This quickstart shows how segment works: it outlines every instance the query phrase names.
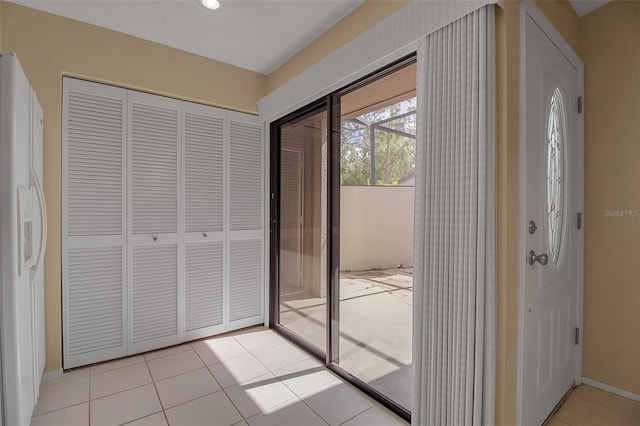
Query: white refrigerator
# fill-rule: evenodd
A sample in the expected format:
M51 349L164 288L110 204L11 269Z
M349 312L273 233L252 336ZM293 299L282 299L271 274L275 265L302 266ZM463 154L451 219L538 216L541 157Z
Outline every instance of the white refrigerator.
M0 371L1 389L1 410L0 425L11 426L29 425L33 409L36 404L45 361L43 265L46 240L46 210L42 188L43 166L43 112L34 91L30 85L18 60L13 54L0 51L0 277L0 355L2 367Z

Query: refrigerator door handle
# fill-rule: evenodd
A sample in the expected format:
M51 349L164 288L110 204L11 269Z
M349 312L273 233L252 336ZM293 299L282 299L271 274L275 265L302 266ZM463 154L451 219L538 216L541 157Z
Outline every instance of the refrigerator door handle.
M43 267L44 261L44 256L46 248L48 230L47 229L47 220L46 203L41 185L41 184L36 173L32 172L32 174L40 207L41 234L40 251L37 260L35 272L32 277L32 285L34 284L39 274Z

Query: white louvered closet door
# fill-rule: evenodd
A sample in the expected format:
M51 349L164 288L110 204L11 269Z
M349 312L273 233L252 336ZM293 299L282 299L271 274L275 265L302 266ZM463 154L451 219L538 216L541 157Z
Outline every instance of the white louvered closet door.
M68 78L64 78L62 149L63 173L62 271L63 275L63 355L65 369L126 355L126 281L126 233L125 199L126 108L127 90Z
M192 104L183 104L184 137L183 142L185 231L184 236L185 253L184 258L185 279L184 290L185 339L198 338L222 331L224 298L224 182L225 130L226 112L215 108Z
M229 256L229 321L253 323L263 315L263 219L263 196L264 192L263 179L263 144L262 128L256 117L229 112L229 203L229 230L228 234Z
M179 298L182 292L180 282L183 272L180 267L181 248L178 243L180 216L181 179L179 141L181 137L180 102L173 99L130 91L128 99L129 121L128 130L129 154L129 216L130 220L129 251L130 266L129 307L129 352L134 353L180 342L180 325Z
M262 127L255 116L65 77L63 115L63 220L63 334L64 368L70 368L155 349L264 322L263 140Z

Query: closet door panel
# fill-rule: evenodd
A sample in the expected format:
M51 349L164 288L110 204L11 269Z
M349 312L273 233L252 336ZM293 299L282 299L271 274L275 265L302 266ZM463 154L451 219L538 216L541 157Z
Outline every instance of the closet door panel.
M124 111L123 99L114 99L89 93L70 91L67 100L67 165L68 236L123 235L123 129Z
M180 339L182 279L183 273L181 261L183 254L179 236L181 232L181 214L179 209L181 192L180 141L182 137L180 102L169 98L135 92L128 92L129 124L130 175L129 184L129 211L131 223L129 242L130 275L129 334L130 353L140 352L178 343Z
M131 174L132 234L178 233L178 136L179 132L177 107L171 102L157 102L156 96L136 94L130 102L130 116Z
M123 89L64 77L63 84L62 154L62 292L63 318L63 366L67 368L125 355L127 350L126 341L126 216L124 208L126 204L126 113L127 92Z
M264 214L263 205L264 190L263 177L263 148L262 127L254 116L229 112L229 206L229 229L228 236L229 258L229 323L247 325L261 321L263 317L264 258L263 233Z
M184 196L185 288L184 301L185 323L185 339L204 337L224 330L224 306L225 294L224 287L225 273L224 262L225 254L224 250L225 190L224 182L225 164L226 111L201 105L185 104L184 109Z
M253 318L262 315L262 287L263 283L262 278L262 242L259 238L254 240L242 240L230 241L230 299L229 303L230 315L230 321L235 321Z
M216 326L223 324L223 241L199 243L187 244L185 252L185 328L187 332Z
M263 195L263 151L262 128L257 122L256 117L229 113L230 164L229 185L230 231L253 230L261 230L264 219L262 207Z
M185 232L223 232L224 194L224 112L211 108L204 107L200 110L193 111L194 107L184 113L185 199Z
M106 359L123 354L123 347L125 343L123 281L124 258L122 247L70 248L67 254L67 274L68 337L65 345L67 349L65 367Z
M177 245L173 244L134 247L132 257L132 307L131 336L132 343L136 344L147 341L175 336L178 332L177 293Z

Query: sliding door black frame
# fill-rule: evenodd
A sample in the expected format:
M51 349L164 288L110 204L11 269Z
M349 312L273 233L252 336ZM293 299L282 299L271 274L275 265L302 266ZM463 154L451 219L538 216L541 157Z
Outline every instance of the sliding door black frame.
M411 412L384 395L362 380L346 371L339 363L340 256L340 185L341 97L389 75L416 62L416 53L412 53L366 76L361 79L318 100L278 120L271 123L270 136L270 267L269 327L310 353L338 375L407 421L411 421ZM327 147L327 238L327 280L326 345L325 352L283 326L279 323L280 301L279 293L280 179L281 127L322 111L327 111L328 142Z

